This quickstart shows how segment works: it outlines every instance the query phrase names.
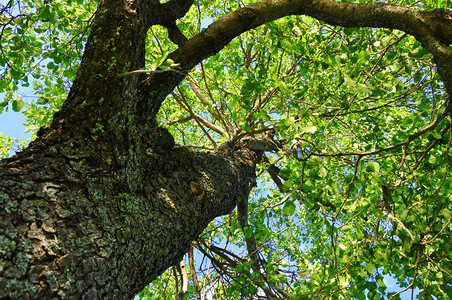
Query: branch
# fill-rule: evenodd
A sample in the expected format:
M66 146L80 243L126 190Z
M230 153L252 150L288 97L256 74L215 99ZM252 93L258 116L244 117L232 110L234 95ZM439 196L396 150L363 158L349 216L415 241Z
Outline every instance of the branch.
M394 216L388 211L388 218L392 219L392 220L397 222L405 231L409 236L412 242L412 243L416 243L415 239L413 235L409 229L405 226L403 222Z
M189 259L189 264L192 278L195 289L196 297L197 300L201 300L201 289L199 285L195 268L193 250L193 246L192 244L188 253Z
M170 40L172 42L176 44L180 47L188 40L183 34L178 27L175 22L166 26L166 27L168 31L168 37Z
M210 140L214 147L215 148L217 148L217 145L215 141L210 135L204 127L202 126L201 121L202 118L200 116L196 117L198 115L196 115L188 104L179 88L178 87L180 95L182 96L180 100L176 97L175 98L193 117L194 115L194 118L198 125L206 136ZM173 95L174 96L175 96L174 92ZM205 120L206 122L208 121L206 120Z
M181 276L181 290L177 295L177 299L184 299L184 297L188 290L188 276L185 261L182 259L177 267L179 272Z
M283 0L279 1L273 0L264 0L236 10L224 16L212 24L204 31L193 38L181 49L176 52L174 56L186 62L190 68L202 60L219 51L233 39L244 32L276 19L290 15L308 15L330 24L345 27L374 27L399 29L413 35L422 42L428 44L430 42L427 32L439 40L450 43L452 39L452 18L448 14L440 15L436 12L427 12L405 7L390 5L370 3L366 4L340 3L329 0ZM433 24L430 29L428 24Z
M274 164L270 164L270 165L267 170L268 173L278 188L281 193L285 192L286 189L284 188L283 183L280 178L279 172L280 174L280 169L276 166Z
M159 0L150 0L148 1L142 1L141 5L142 7L141 11L145 29L146 28L149 28L154 25L161 25L166 27L175 24L176 20L184 17L189 10L193 4L193 0L171 0L161 5Z
M123 77L138 74L147 73L156 74L160 73L173 72L177 73L181 75L187 76L188 75L186 72L182 72L182 71L170 68L169 69L157 70L136 70L129 72L123 73L118 75L118 77Z
M179 94L180 92L181 97L179 97L174 93L172 93L172 95L176 100L182 108L183 108L190 114L192 118L194 118L196 122L200 122L210 129L216 132L221 135L223 135L227 133L219 126L209 121L203 117L195 113L188 104L186 100L184 95L183 95L181 90L178 88Z
M448 221L443 227L433 238L428 241L422 242L423 245L426 245L431 243L435 241L440 234L442 234L447 227L452 221L452 219Z
M193 0L171 0L163 4L161 4L161 8L158 13L162 15L162 11L165 12L164 16L165 16L167 23L166 23L162 19L162 23L158 23L161 25L169 24L174 22L178 19L184 17L189 10L193 4Z
M409 136L407 140L400 142L399 143L371 151L359 152L347 152L331 153L327 153L313 152L312 155L321 156L330 156L335 157L356 155L361 156L366 156L376 154L393 149L403 146L408 145L416 139L427 132L432 130L436 128L443 119L451 113L452 109L452 102L447 106L444 112L439 115L433 122L419 130L419 131Z
M210 108L212 106L208 100L203 94L200 87L191 77L187 77L187 79L191 88L194 92L203 105L205 105L210 114L223 124L225 128L227 128L226 121L225 121L223 116L222 115L218 110L214 110ZM223 133L225 133L225 130L222 130Z
M208 249L215 254L216 254L226 261L232 269L235 269L239 263L243 263L246 260L225 249L221 248L215 246L203 239L199 238L198 241L202 244Z
M378 3L361 4L341 2L335 2L331 0L263 0L232 12L222 17L203 31L186 42L178 49L167 56L180 65L179 70L189 70L205 59L217 53L222 49L233 39L243 33L273 20L291 15L307 15L330 24L345 27L366 27L398 29L414 36L422 45L426 49L432 53L445 86L450 98L452 98L452 51L448 50L442 43L452 43L452 16L446 13L421 11L412 8ZM185 77L179 76L166 77L162 74L152 74L141 88L144 95L148 93L149 85L160 85L163 80L168 83L165 87L172 90ZM160 103L155 102L149 107L139 107L140 110L155 114ZM191 4L191 0L172 0L167 3L183 3L186 7ZM159 95L159 101L163 101L165 94Z
M165 125L170 126L174 124L179 123L179 124L187 122L193 119L195 117L191 115L188 116L180 119L175 120L171 120L165 123Z

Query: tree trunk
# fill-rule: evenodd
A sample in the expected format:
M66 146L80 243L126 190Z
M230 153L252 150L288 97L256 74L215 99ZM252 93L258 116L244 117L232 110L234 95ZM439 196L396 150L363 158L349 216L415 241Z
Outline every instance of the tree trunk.
M163 73L147 78L146 89L140 90L139 76L117 76L144 67L144 44L147 30L153 23L149 15L140 15L140 11L156 11L149 7L132 7L128 2L106 1L101 2L77 77L62 110L56 114L50 127L40 131L37 139L25 150L12 158L2 161L0 167L0 298L72 298L100 299L130 298L170 266L178 262L189 249L190 244L215 217L231 212L235 206L240 189L248 186L254 175L256 157L252 151L245 149L234 151L226 150L209 154L196 153L183 148L173 149L174 141L167 131L156 126L155 115L165 96L185 77L180 74Z
M33 298L68 297L94 299L106 297L110 299L121 298L130 298L171 265L177 263L188 250L191 243L214 217L228 213L234 208L241 186L246 186L254 174L254 156L246 149L237 152L227 151L221 155L195 153L184 149L175 149L157 153L151 152L124 157L125 162L121 164L106 161L101 157L66 152L69 146L46 146L34 143L29 149L2 163L0 173L1 230L0 297Z

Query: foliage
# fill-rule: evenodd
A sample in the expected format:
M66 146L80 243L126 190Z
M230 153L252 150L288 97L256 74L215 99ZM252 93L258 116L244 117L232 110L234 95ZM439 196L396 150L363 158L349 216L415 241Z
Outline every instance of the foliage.
M431 56L414 38L398 30L332 27L306 16L294 16L275 21L241 35L220 52L192 70L186 80L176 88L160 110L159 120L170 130L179 145L209 152L225 141L250 136L272 138L278 145L278 151L267 152L257 171L258 183L248 200L247 224L240 223L236 213L216 219L193 244L196 264L186 297L191 299L203 293L217 299L261 298L275 296L297 299L314 298L399 299L402 291L418 288L425 295L445 300L452 296L451 216L452 212L450 149L452 138L451 117L443 112L447 97ZM34 87L39 99L25 107L29 128L34 130L50 122L53 112L60 108L75 73L94 4L81 1L55 1L45 4L29 1L14 5L2 18L1 56L2 76L0 89L7 92L2 108L10 104L13 110L21 110L21 101L15 94L19 86L27 86L29 74L35 78ZM250 2L218 0L197 2L178 26L187 37L195 36L205 23ZM177 46L168 40L165 28L154 26L149 33L146 63L150 69ZM150 300L180 291L179 271L170 269L139 294ZM425 9L444 8L446 1L391 1L398 5L410 5ZM383 276L391 276L401 288L388 290ZM254 239L256 247L249 246ZM192 262L192 255L185 260Z
M27 107L26 102L18 90L33 89L36 99L28 106L27 121L30 130L35 131L41 126L49 123L54 112L59 109L66 96L77 70L77 66L80 61L82 49L87 36L91 17L96 7L93 2L73 1L20 1L10 0L1 8L0 31L1 44L0 51L0 93L5 93L4 99L0 104L0 113L5 109L12 109L17 112Z

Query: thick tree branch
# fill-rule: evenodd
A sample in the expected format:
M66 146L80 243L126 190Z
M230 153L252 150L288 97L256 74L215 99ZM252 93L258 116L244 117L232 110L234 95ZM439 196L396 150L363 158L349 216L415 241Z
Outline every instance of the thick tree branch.
M160 25L165 25L169 23L175 22L176 20L181 18L185 16L185 15L193 4L193 0L171 0L161 5L161 9L165 12L165 16L166 20L161 20Z
M168 25L175 24L176 20L181 18L185 16L185 15L193 4L193 0L171 0L161 5L159 0L148 0L141 2L140 12L143 23L144 28L148 29L154 25L161 25L167 27Z
M219 51L234 38L246 31L259 26L275 19L290 15L308 15L330 24L345 27L374 27L398 29L405 31L423 40L428 39L426 30L439 41L452 42L452 18L447 14L439 14L435 12L420 11L406 7L380 4L365 4L341 3L328 0L298 0L294 1L286 0L281 1L271 0L265 0L237 10L224 16L210 26L203 32L192 38L184 48L177 51L173 56L179 61L183 61L186 67L191 68L203 59ZM191 50L195 46L197 50L196 56ZM434 19L432 28L427 24Z

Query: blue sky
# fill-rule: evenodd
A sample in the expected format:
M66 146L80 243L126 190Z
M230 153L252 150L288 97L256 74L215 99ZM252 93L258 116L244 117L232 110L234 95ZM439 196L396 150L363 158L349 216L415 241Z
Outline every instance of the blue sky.
M0 132L5 136L11 136L9 137L20 139L20 140L29 138L32 135L29 133L25 133L26 127L23 123L25 122L25 116L20 112L15 112L10 109L7 113L4 108L3 112L0 116ZM0 95L0 102L2 102L4 98L4 95Z
M25 140L31 137L31 133L25 133L26 127L24 124L25 120L25 115L21 112L17 112L13 111L10 104L4 108L2 113L0 115L0 131L2 136L7 136L13 139L21 140ZM25 102L30 101L29 99L33 99L33 95L34 91L31 87L21 88L19 86L19 91L15 94L22 97ZM6 92L2 92L4 93L0 93L0 102L3 102L6 94ZM10 153L12 156L15 152L13 149ZM8 112L6 109L8 106Z
M20 140L29 138L32 135L29 133L25 133L26 128L23 124L25 120L25 116L20 111L19 113L15 112L11 109L11 105L9 105L9 110L7 113L5 107L0 115L0 131L4 136L8 136L14 138L20 139ZM30 88L24 88L23 92L27 93L27 96L31 96L34 91ZM5 93L0 93L0 102L3 102L5 97ZM5 0L0 0L0 5L4 5L9 1ZM22 94L22 90L19 92Z

